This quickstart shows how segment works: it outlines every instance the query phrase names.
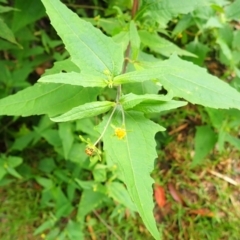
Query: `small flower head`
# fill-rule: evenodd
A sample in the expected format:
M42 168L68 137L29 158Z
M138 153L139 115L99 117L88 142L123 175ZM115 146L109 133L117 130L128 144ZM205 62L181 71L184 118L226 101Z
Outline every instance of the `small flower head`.
M98 160L102 161L101 160L101 151L95 146L91 144L92 145L87 145L86 149L85 147L85 152L90 158L91 159L96 156Z
M115 136L117 136L117 138L121 140L122 139L126 136L126 129L118 127L116 127L115 130Z
M46 237L46 236L43 232L41 235L42 240L43 239L47 238Z
M89 156L94 156L96 152L94 148L90 146L87 146L85 150L85 153Z

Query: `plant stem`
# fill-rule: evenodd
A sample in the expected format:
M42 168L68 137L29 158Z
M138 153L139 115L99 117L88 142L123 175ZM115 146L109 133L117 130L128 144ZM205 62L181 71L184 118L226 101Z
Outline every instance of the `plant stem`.
M113 109L110 116L109 117L109 118L101 134L94 144L94 146L96 146L100 140L101 140L105 133L108 127L115 112L117 108L118 104L116 104Z
M131 14L132 18L133 20L135 16L139 6L139 0L134 0Z
M94 144L94 146L96 146L100 140L101 140L105 133L108 127L115 112L117 107L119 104L119 100L121 96L122 92L122 88L120 84L117 88L116 105L113 110L105 126L103 131L97 140ZM130 42L129 42L126 50L124 55L125 59L123 65L122 73L123 75L126 71L129 60L130 51L131 47ZM131 14L132 19L133 19L138 9L139 4L139 0L134 0L132 9ZM124 111L121 105L121 109L123 121L124 125L125 125L125 118Z
M129 60L128 60L129 58L131 46L130 42L129 41L127 48L125 52L124 59L125 59L123 65L122 73L123 75L126 71ZM131 18L133 19L138 9L139 5L139 0L134 0L133 3L131 14ZM117 88L117 94L116 101L117 105L119 102L119 98L120 100L122 89L120 84Z
M113 230L111 226L108 225L96 211L93 211L93 212L95 215L106 227L116 238L118 240L122 240L122 238Z

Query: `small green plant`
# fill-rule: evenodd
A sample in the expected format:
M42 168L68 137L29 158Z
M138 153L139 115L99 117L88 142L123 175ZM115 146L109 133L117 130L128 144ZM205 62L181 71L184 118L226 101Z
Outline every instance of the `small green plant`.
M97 206L104 205L107 195L119 201L130 209L139 213L146 227L155 239L161 239L161 234L157 228L153 214L152 184L153 180L150 175L154 167L154 161L157 156L155 134L166 129L150 119L149 115L184 106L189 102L210 108L225 109L233 108L240 109L240 93L228 84L211 75L203 68L179 57L184 55L187 59L197 57L194 53L184 50L162 37L159 33L167 35L167 23L179 14L189 17L180 21L173 31L176 37L183 29L188 28L193 20L197 21L198 17L190 14L205 5L205 1L164 1L134 0L131 9L131 16L123 12L129 10L131 0L121 9L114 7L118 14L118 21L113 21L114 30L100 16L93 19L84 19L79 17L58 0L42 0L52 24L64 43L70 58L57 62L53 68L45 73L36 84L0 100L0 114L14 116L47 115L50 119L43 117L30 136L31 141L37 142L40 136L53 146L58 153L68 160L66 168L57 169L55 159L42 159L39 168L46 176L36 176L36 180L44 189L42 195L41 204L51 206L53 199L56 204L56 213L35 231L36 235L52 227L48 237L52 239L59 235L59 239L83 239L82 227L85 216ZM69 221L64 232L60 234L60 228L54 228L58 220L69 215L73 210L72 204L76 190L82 191L75 222ZM0 165L0 178L8 172L17 177L22 177L14 168L23 161L19 159L14 164ZM86 181L81 178L82 168L92 171L94 181ZM94 131L93 116L103 116L97 127L98 134ZM223 41L218 41L224 57L229 56ZM236 56L230 65L233 70L238 71ZM203 136L209 129L198 129L197 136ZM227 10L228 18L234 10L233 3ZM76 141L77 134L71 133L80 129L80 143ZM101 28L112 37L107 36L88 21ZM60 184L67 186L67 197L61 188ZM59 129L51 129L52 122L58 123ZM214 135L210 140L210 149L216 141ZM85 139L81 132L91 135L89 139ZM210 2L211 9L219 5ZM8 156L5 160L11 162L12 157ZM200 28L198 36L205 30ZM158 94L159 90L168 94ZM111 171L111 179L106 177ZM203 157L196 156L195 161ZM85 159L89 155L91 161ZM69 123L75 121L75 125ZM127 186L127 190L121 182ZM81 154L85 152L86 157Z

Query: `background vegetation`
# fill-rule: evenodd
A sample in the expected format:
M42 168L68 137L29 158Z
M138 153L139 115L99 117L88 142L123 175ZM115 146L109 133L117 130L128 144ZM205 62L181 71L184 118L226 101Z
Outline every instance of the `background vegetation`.
M97 138L98 134L93 128L101 121L102 116L79 120L69 123L54 123L46 115L25 117L13 116L1 116L0 137L0 239L117 239L153 239L136 212L123 184L114 180L118 179L114 165L107 164L105 160L98 162L98 155L90 160L85 153L85 144L81 142L78 136ZM168 129L156 135L158 157L152 175L156 183L154 187L154 215L164 239L239 239L240 211L240 165L239 161L240 139L240 111L235 109L222 110L190 104L181 108L148 115L157 123ZM165 59L174 53L186 60L205 68L212 74L227 82L238 91L240 90L240 1L214 0L209 1L199 0L195 5L191 3L186 4L171 0L169 11L164 10L164 1L141 1L135 19L141 41L140 50L134 45L139 39L133 40L132 51L140 62ZM40 0L0 0L0 97L3 98L35 84L42 74L52 74L71 67L67 60L69 55L46 15L45 9ZM124 41L128 32L133 9L132 4L138 1L118 0L105 1L97 0L88 1L64 0L65 5L118 42ZM112 98L115 92L110 91L100 96L101 100ZM142 93L136 85L135 94ZM159 93L166 93L165 89L158 88ZM130 63L129 70L133 67Z

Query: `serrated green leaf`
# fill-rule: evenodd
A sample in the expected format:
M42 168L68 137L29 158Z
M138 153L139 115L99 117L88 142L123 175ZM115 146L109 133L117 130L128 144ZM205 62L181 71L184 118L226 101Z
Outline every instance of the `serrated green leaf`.
M93 176L95 181L98 182L105 182L107 179L107 172L106 165L100 164L96 164L96 165L92 171Z
M152 10L165 12L166 11L173 14L177 14L181 13L182 14L186 14L193 11L194 9L200 5L205 3L205 1L203 0L184 0L180 2L177 0L145 0L143 1L148 7L148 8L152 9Z
M21 11L15 11L13 16L12 25L12 30L15 32L19 31L20 29L33 22L39 19L45 15L44 7L43 6L41 2L42 1L22 0L15 0L14 3L14 7L20 10Z
M218 17L214 16L210 17L205 25L203 26L205 30L206 29L221 28L224 26L222 22L220 21Z
M227 58L227 62L231 63L233 56L232 57L232 52L228 45L227 44L223 39L219 38L218 37L216 43L219 44L220 47L224 56Z
M174 109L187 105L187 102L181 101L169 100L171 101L161 102L143 102L137 105L133 108L133 110L140 111L144 113L158 113L164 111L166 111Z
M100 101L98 102L93 102L84 104L74 108L71 110L57 117L51 118L52 121L59 122L73 121L74 120L83 118L96 116L102 113L104 113L110 110L115 104L114 102L106 101Z
M132 201L126 188L122 183L118 182L109 182L111 183L107 184L107 188L109 196L113 198L116 201L122 204L126 207L133 211L136 211L136 207Z
M182 16L182 18L178 20L178 21L172 32L172 35L175 36L176 36L181 33L185 30L190 26L193 25L194 22L191 14L187 14L187 15Z
M148 9L150 9L151 13L151 17L154 17L161 25L165 27L168 21L179 14L186 14L191 12L195 9L200 6L204 7L207 3L207 1L203 0L184 0L180 1L176 0L144 0L143 9L143 10Z
M226 8L226 14L227 18L231 19L232 20L239 20L240 18L240 0L237 0L235 1L228 6Z
M90 190L94 189L94 186L97 185L95 181L83 181L76 178L75 179L75 180L81 188L82 189Z
M225 137L225 141L226 141L236 148L236 149L240 151L240 139L231 135L227 133L226 133Z
M137 28L134 22L135 21L131 21L130 23L129 32L129 36L131 47L132 55L132 59L135 60L139 57L138 56L140 48L140 43L141 43Z
M6 174L7 173L6 169L2 166L0 164L0 180L2 180L2 179ZM2 160L1 158L0 160Z
M17 45L21 48L22 48L20 44L16 41L15 37L12 31L2 19L0 17L0 37L12 43Z
M92 24L81 19L74 13L58 0L42 0L45 7L50 18L52 24L62 39L67 49L71 56L71 59L81 70L92 71L94 70L102 73L107 71L113 75L116 75L120 73L122 69L123 57L123 52L120 45L116 44L112 39L104 35L100 30L95 28Z
M21 151L25 148L30 145L31 141L33 141L34 137L35 137L35 133L34 132L30 132L26 134L17 138L15 138L15 140L13 144L9 149L9 150L14 151L12 150L17 150Z
M44 158L40 160L38 164L38 169L44 172L45 173L50 173L57 167L53 158Z
M139 33L141 40L144 45L149 47L149 48L155 52L168 57L172 54L175 53L179 55L195 57L197 56L187 51L180 48L176 45L168 40L161 37L156 33L152 33L145 31L139 31Z
M67 202L59 203L57 207L56 205L56 210L57 208L55 215L57 219L61 219L60 218L69 216L73 210L74 209L70 202L69 201ZM63 194L59 194L58 199L62 199L62 195L65 195Z
M46 69L44 75L43 73L42 77L45 76L53 74L60 73L65 71L66 72L75 72L79 73L80 71L80 69L69 59L65 59L65 60L54 62L54 66L50 69Z
M102 201L107 197L104 194L96 191L85 189L82 193L80 202L78 206L77 220L81 222L82 221L83 221L86 215L87 214L93 210L102 203Z
M113 83L115 85L123 84L136 83L141 83L145 81L151 80L151 81L156 83L158 78L160 74L158 73L159 74L154 73L150 74L150 71L146 69L142 69L140 70L134 71L119 75L114 78Z
M76 131L80 131L86 133L90 136L94 138L98 137L98 133L95 129L95 124L94 119L88 118L84 118L86 119L81 119L76 121Z
M197 58L191 58L190 61L197 65L202 66L206 58L207 54L209 51L210 50L208 46L202 43L195 40L185 45L186 50L187 50L193 53L199 57ZM185 60L188 60L188 56L187 59L185 56Z
M55 129L48 129L40 133L41 137L42 137L51 145L55 147L56 150L57 148L61 147L62 143L57 130Z
M7 164L13 168L14 168L20 165L23 161L24 160L20 157L10 156L8 156L7 160Z
M1 6L0 4L0 13L3 13L11 11L20 11L17 9L12 7L6 6Z
M121 96L120 102L125 110L130 109L139 104L142 102L147 101L157 102L162 101L168 101L172 98L171 97L170 95L162 95L152 94L138 95L131 93L130 93L126 95Z
M0 115L7 115L16 116L20 115L24 116L46 114L52 116L60 113L65 112L74 107L82 103L88 102L94 100L98 93L99 89L89 88L85 88L76 86L61 84L48 84L38 83L33 86L27 88L13 95L7 97L0 100Z
M66 235L64 231L61 231L59 227L55 226L55 223L47 232L47 239L55 239L62 240L66 239Z
M71 72L69 73L60 73L44 76L38 80L38 82L51 83L57 83L75 85L85 87L106 87L107 85L107 79L104 79L104 75L95 75L87 73L81 73Z
M235 108L240 109L240 93L238 92L228 84L214 76L207 73L206 69L204 69L195 65L190 62L182 60L176 56L172 56L170 59L156 63L154 63L152 68L148 69L141 70L120 75L114 78L114 83L117 82L118 83L122 82L126 83L127 81L131 82L135 81L138 82L152 79L156 79L169 91L176 97L181 97L194 104L199 104L207 107L218 108Z
M52 179L45 178L41 177L36 177L36 181L42 186L46 189L52 189L50 188L54 187L54 183L53 183Z
M22 179L22 177L14 168L8 167L6 169L9 174L17 178Z
M192 167L196 166L197 165L202 164L202 162L207 155L212 149L216 143L217 141L217 136L215 132L208 126L199 126L201 127L197 127L197 130L195 138L195 154L193 160L192 164L191 162Z
M47 221L42 224L34 231L34 235L37 235L48 229L52 229L54 227L56 220L51 219Z
M106 151L106 157L116 164L127 187L129 194L133 201L144 223L155 239L159 239L160 235L156 226L153 214L153 207L152 188L153 180L150 176L151 171L153 170L154 160L157 156L155 149L156 145L154 138L155 133L162 130L160 126L145 118L142 113L134 112L125 112L125 125L127 133L124 139L118 139L114 134L114 128L109 127L106 132L103 139L104 143L104 148ZM117 127L122 127L122 117L120 112L117 112L112 119L112 124ZM103 129L108 119L108 115L101 124L99 129Z
M129 93L130 92L140 95L145 94L158 94L158 92L162 89L162 85L158 82L156 83L152 81L145 81L143 82L136 82L124 85L123 92Z
M72 147L74 141L74 137L72 129L72 124L70 123L60 123L59 126L59 135L62 141L64 155L65 159L68 159L70 151Z
M69 239L70 240L83 240L85 239L84 236L83 230L81 228L83 227L82 224L75 222L74 222L71 220L69 220L66 228L65 229L66 233L67 231L67 235Z
M125 24L126 24L124 20L119 18L113 18L107 17L109 18L103 18L98 15L97 18L85 18L85 20L90 22L95 26L99 28L99 27L103 29L108 35L113 36L117 34L122 31L123 28Z

